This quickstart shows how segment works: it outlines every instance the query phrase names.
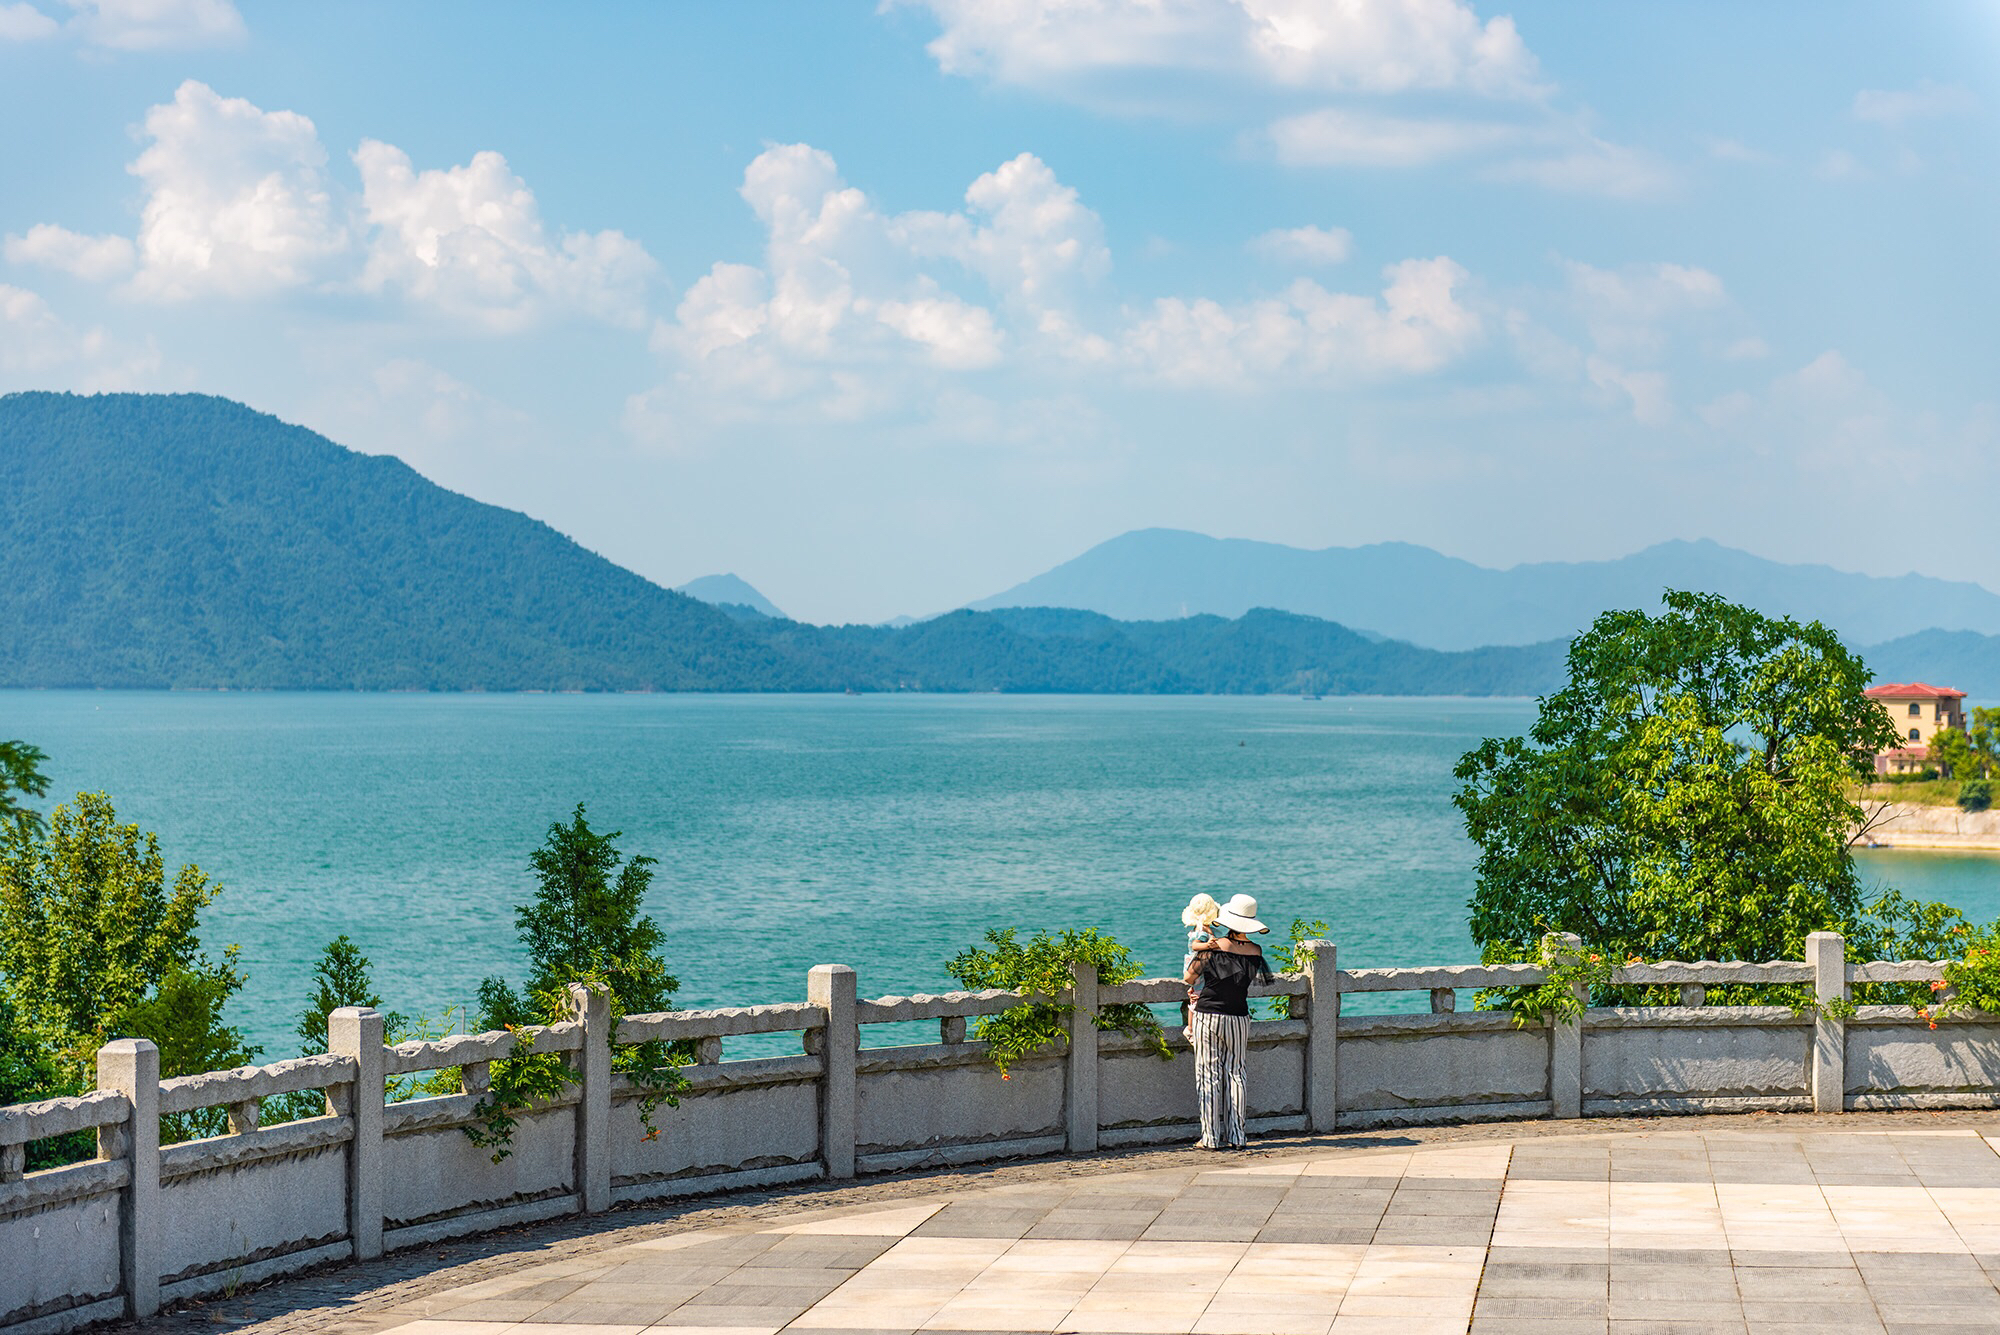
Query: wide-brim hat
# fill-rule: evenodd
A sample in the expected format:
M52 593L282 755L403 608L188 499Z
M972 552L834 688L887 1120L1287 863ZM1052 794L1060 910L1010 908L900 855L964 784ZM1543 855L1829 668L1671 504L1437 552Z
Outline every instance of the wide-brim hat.
M1221 909L1217 921L1232 930L1248 933L1265 933L1270 929L1256 917L1259 907L1255 898L1246 894L1239 894L1232 897Z

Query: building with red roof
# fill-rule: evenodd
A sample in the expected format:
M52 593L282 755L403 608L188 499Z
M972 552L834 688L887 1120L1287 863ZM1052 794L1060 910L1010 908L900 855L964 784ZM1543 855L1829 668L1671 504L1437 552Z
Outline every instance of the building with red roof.
M1876 755L1875 766L1877 774L1912 773L1922 771L1932 737L1946 728L1964 729L1963 691L1917 682L1913 683L1886 683L1868 688L1865 693L1882 705L1903 738L1903 744Z

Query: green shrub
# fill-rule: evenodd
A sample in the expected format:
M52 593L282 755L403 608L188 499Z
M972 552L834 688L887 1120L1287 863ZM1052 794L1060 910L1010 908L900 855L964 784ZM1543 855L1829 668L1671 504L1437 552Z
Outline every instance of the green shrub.
M1966 779L1961 785L1958 804L1966 812L1976 812L1988 810L1992 803L1992 781L1984 778Z
M1073 965L1094 965L1101 987L1122 984L1142 977L1142 966L1126 947L1094 929L1065 929L1055 938L1040 930L1023 943L1014 929L995 929L986 934L987 947L970 947L948 962L947 971L963 986L971 990L1000 989L1034 994L1047 1000L1025 1002L997 1015L979 1018L974 1036L988 1044L989 1056L1006 1079L1009 1065L1035 1053L1066 1043L1073 1003L1060 999L1073 987ZM1171 1059L1160 1024L1145 1004L1128 1003L1100 1007L1093 1024L1099 1029L1141 1035L1160 1058Z

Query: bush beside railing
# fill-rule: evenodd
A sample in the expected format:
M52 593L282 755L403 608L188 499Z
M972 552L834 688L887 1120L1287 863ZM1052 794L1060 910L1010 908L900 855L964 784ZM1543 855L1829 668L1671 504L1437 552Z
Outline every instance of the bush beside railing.
M1036 998L998 991L860 999L845 965L813 968L806 1002L626 1016L614 1032L604 996L574 989L575 1019L535 1029L385 1045L382 1015L353 1007L332 1014L328 1055L160 1081L151 1044L120 1039L99 1052L99 1093L0 1109L0 1325L11 1335L58 1331L343 1258L632 1201L941 1164L1192 1138L1194 1101L1183 1033L1169 1028L1170 1064L1136 1037L1098 1031L1090 1019L1102 1005L1178 1003L1186 993L1177 978L1099 987L1093 973L1076 976L1067 1046L1014 1064L1003 1081L966 1023ZM1680 987L1681 1006L1583 1008L1573 1023L1456 1008L1463 991L1543 985L1550 975L1532 964L1339 971L1331 943L1307 943L1301 974L1280 976L1260 994L1285 998L1289 1017L1253 1022L1250 1082L1253 1132L1311 1132L1441 1120L1727 1110L2000 1105L2000 1018L1965 1014L1933 1024L1906 1007L1846 1005L1852 984L1939 982L1941 962L1846 963L1839 936L1814 934L1806 961L1629 964L1611 971L1611 983ZM519 1052L562 1053L574 1082L519 1114L509 1155L499 1163L466 1136L488 1087L489 1064ZM660 1135L648 1136L638 1114L646 1090L612 1069L612 1046L658 1040L693 1044L679 1108L657 1113ZM1811 984L1813 1006L1704 1006L1709 987ZM26 1174L26 1144L85 1131L97 1133L97 1160ZM1343 994L1428 992L1430 1013L1342 1016ZM229 1134L160 1147L160 1117L224 1109ZM861 1026L936 1021L939 1042L862 1049ZM723 1060L725 1039L798 1032L801 1055ZM319 1090L326 1115L260 1127L261 1100ZM414 1074L457 1069L459 1092L395 1102L386 1094Z

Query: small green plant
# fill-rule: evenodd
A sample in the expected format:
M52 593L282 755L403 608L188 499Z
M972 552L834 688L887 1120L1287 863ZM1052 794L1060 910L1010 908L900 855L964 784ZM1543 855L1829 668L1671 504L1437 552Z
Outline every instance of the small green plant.
M1958 801L1960 808L1968 812L1978 812L1988 810L1992 804L1992 780L1984 778L1968 778L1961 783Z
M1096 929L1066 929L1054 938L1040 929L1024 943L1012 928L988 931L985 946L970 947L948 962L946 969L962 986L972 990L999 989L1034 994L1043 1000L1023 1002L999 1014L977 1019L974 1036L988 1045L989 1056L1006 1080L1010 1066L1028 1056L1065 1043L1074 1004L1061 999L1073 986L1072 966L1085 963L1095 967L1100 985L1119 985L1142 977L1142 966L1126 947ZM1172 1059L1161 1026L1148 1007L1137 1002L1102 1006L1094 1018L1095 1028L1141 1036L1159 1058Z
M1918 1006L1918 1011L1935 1029L1938 1019L1969 1012L2000 1013L2000 922L1984 926L1968 927L1962 936L1963 952L1960 957L1946 962L1939 982L1930 985L1936 999L1930 1006Z
M1305 963L1301 948L1308 941L1323 939L1330 935L1330 926L1324 921L1295 917L1290 925L1286 942L1270 951L1270 962L1278 973L1297 974L1303 971ZM1274 1018L1289 1018L1291 1011L1289 997L1270 998L1270 1015Z
M1487 990L1478 995L1477 1004L1512 1011L1516 1027L1533 1027L1550 1020L1564 1024L1575 1024L1580 1020L1594 992L1610 986L1617 963L1606 953L1586 946L1573 951L1554 934L1543 936L1532 959L1503 959L1496 959L1490 947L1486 954L1485 963L1535 963L1546 972L1541 984Z

